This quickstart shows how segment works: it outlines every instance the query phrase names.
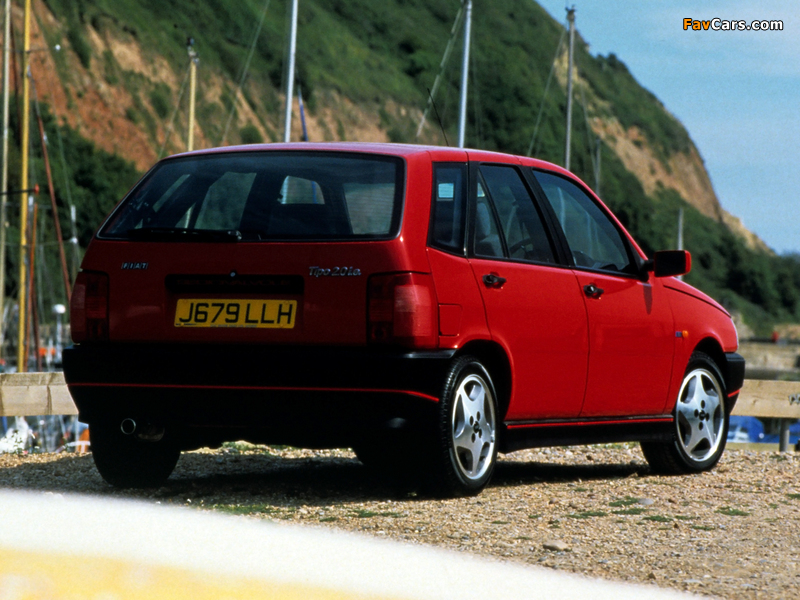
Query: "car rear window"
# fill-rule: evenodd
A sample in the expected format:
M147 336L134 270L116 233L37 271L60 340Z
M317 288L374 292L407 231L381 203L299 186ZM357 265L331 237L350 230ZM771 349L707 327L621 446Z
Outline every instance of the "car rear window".
M285 239L383 239L397 236L402 206L404 173L403 162L400 158L322 153L292 153L254 152L250 153L221 153L165 160L154 168L132 191L110 218L99 234L103 238L197 241L255 241Z

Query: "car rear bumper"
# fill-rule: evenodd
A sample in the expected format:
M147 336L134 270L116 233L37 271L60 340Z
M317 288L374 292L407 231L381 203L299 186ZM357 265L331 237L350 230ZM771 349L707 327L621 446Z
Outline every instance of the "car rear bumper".
M431 422L453 350L422 352L383 351L370 348L320 348L237 345L82 344L63 351L64 371L67 384L84 422L143 418L187 428L218 429L221 438L230 437L221 430L239 430L236 438L319 447L341 445L368 434L420 420Z

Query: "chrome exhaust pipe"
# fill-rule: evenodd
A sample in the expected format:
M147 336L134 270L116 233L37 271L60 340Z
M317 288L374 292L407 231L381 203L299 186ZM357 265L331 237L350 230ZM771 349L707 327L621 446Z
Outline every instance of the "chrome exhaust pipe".
M137 426L136 422L130 418L125 418L121 423L120 428L121 432L125 435L131 435L135 433Z

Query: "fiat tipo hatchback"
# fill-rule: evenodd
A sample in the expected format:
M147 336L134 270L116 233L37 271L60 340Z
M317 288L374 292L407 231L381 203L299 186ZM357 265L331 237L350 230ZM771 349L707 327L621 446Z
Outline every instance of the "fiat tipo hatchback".
M158 485L171 474L181 451L236 440L317 448L350 446L367 466L431 484L444 494L477 493L491 480L498 453L538 446L638 440L651 467L661 472L692 472L713 468L724 449L729 416L743 381L744 361L737 353L737 335L729 314L715 301L676 278L691 268L688 252L658 252L649 260L603 203L576 177L555 165L532 159L480 151L402 145L338 143L247 146L203 151L169 157L152 168L103 223L88 249L70 303L73 347L63 354L66 379L83 421L89 422L94 460L102 476L117 487Z

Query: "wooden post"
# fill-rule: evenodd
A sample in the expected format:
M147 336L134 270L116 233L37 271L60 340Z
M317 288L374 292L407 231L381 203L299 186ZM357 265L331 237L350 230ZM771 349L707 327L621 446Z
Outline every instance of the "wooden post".
M789 447L790 433L789 426L790 428L790 420L783 418L779 419L779 452L787 452Z

